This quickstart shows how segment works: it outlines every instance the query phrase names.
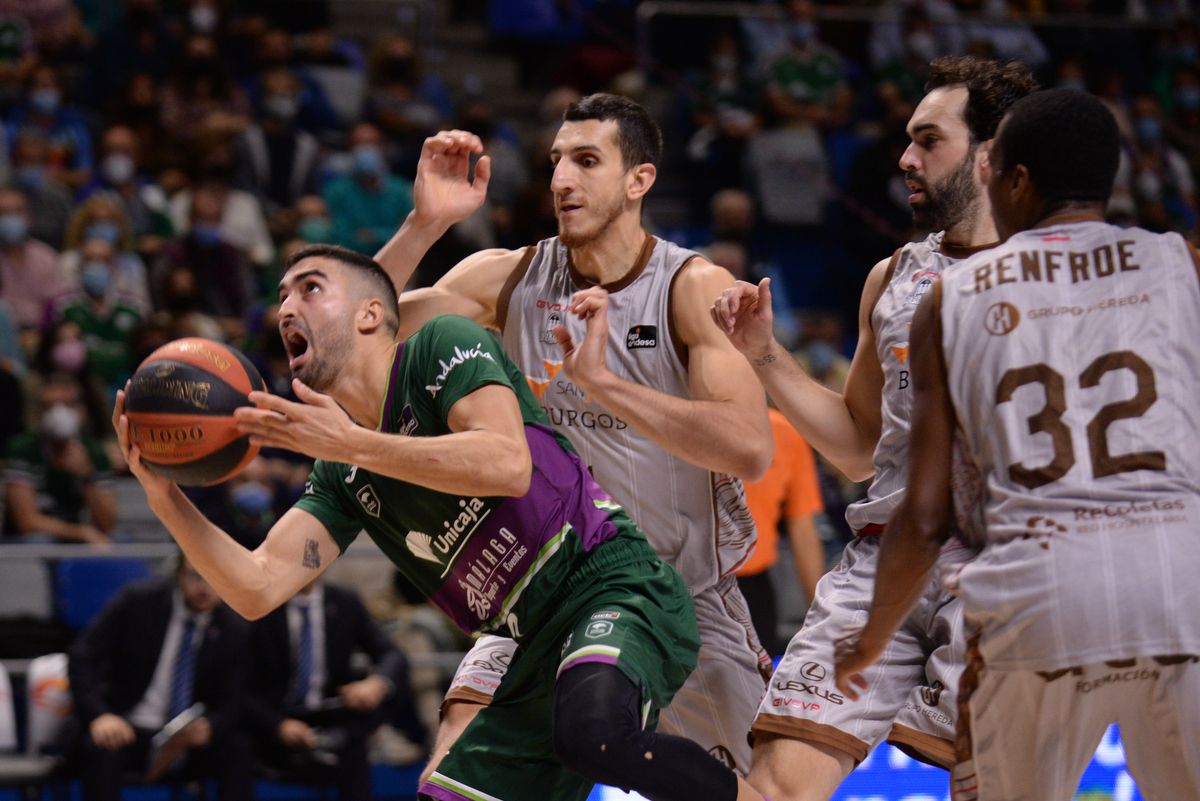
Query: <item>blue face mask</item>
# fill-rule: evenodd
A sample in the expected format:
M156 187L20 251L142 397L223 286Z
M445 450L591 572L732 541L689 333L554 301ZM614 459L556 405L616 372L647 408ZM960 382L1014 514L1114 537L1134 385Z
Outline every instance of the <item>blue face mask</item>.
M353 149L354 170L357 174L369 176L382 176L386 170L386 164L379 149L372 145L361 145Z
M192 229L192 236L196 243L204 247L214 247L222 244L222 236L218 225L210 223L194 223Z
M86 228L84 234L84 241L96 239L104 241L111 245L116 245L120 237L120 228L115 222L108 220L98 220L89 224Z
M829 371L835 364L837 353L834 347L824 341L815 341L808 346L807 353L811 369L818 375L822 375Z
M803 46L809 43L815 36L815 27L812 22L804 21L792 23L789 30L789 38L794 44Z
M49 88L36 89L32 91L29 98L31 106L40 113L47 114L51 114L57 110L61 101L61 97L60 93L57 89Z
M332 229L331 221L324 217L310 216L302 219L298 225L297 232L304 241L310 243L318 243L327 242L331 239Z
M234 504L243 513L256 515L268 511L271 507L273 499L271 488L258 482L247 482L234 487L231 491L231 497Z
M27 190L34 191L38 190L45 184L46 180L47 172L45 167L41 165L22 165L14 168L14 181L18 186Z
M1179 88L1175 91L1174 98L1176 103L1179 108L1186 111L1193 111L1200 108L1200 86L1184 86Z
M85 292L91 297L96 299L103 298L107 293L112 281L111 267L106 263L99 261L89 261L84 266L81 272L81 284Z
M24 215L17 213L0 214L0 242L7 244L17 244L22 242L26 239L28 231L28 224Z
M1153 117L1140 117L1135 122L1135 130L1140 141L1149 145L1155 145L1161 140L1162 130L1161 124L1157 118Z

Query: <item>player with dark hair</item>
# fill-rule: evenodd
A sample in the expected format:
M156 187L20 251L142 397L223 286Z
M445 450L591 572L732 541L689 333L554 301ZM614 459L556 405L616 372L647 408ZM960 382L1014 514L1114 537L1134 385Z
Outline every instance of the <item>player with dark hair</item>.
M310 583L364 530L414 586L468 633L497 633L520 643L495 697L419 790L422 798L442 801L584 799L595 781L633 788L660 799L752 801L761 797L691 740L653 732L657 717L694 667L699 642L692 603L679 574L659 559L623 509L592 478L585 464L566 440L553 432L522 375L490 334L461 316L439 316L400 344L394 337L395 293L376 264L341 249L317 247L298 252L280 283L279 323L299 404L258 391L236 414L240 429L261 445L290 449L317 459L302 497L272 528L261 546L250 552L204 518L175 485L145 467L130 440L123 393L118 393L113 421L132 472L143 485L151 508L222 598L246 618L260 618Z
M1004 109L1036 86L1027 67L965 57L948 57L932 62L927 93L907 125L911 143L898 163L905 174L915 224L935 231L921 241L906 245L873 267L862 294L858 343L843 394L827 389L806 375L773 336L769 279L756 286L742 281L719 297L712 312L735 346L747 357L775 403L810 444L853 480L875 476L866 499L849 507L845 516L858 537L846 547L840 564L820 580L802 629L792 639L753 724L754 758L750 781L774 801L828 799L845 777L883 738L922 761L948 768L954 764L955 696L963 661L960 604L931 584L871 675L876 690L864 699L848 699L833 686L834 643L860 620L870 602L881 532L903 495L908 459L912 405L908 331L917 303L941 272L957 270L960 260L997 242L979 170ZM948 549L943 562L951 565L965 557L965 548Z
M505 349L521 369L553 425L574 444L600 483L627 509L658 553L681 572L695 601L701 637L698 667L662 718L663 730L688 736L741 773L748 769L750 750L745 735L765 687L771 661L760 646L733 571L748 557L756 536L740 479L758 479L771 461L773 441L763 392L748 366L707 314L712 297L734 282L730 274L698 254L652 236L641 225L642 202L654 183L662 149L662 134L645 109L627 98L597 93L570 105L550 151L558 236L518 250L486 250L467 258L433 286L401 295L402 329L439 313L454 312L501 331ZM491 162L483 156L471 184L467 159L483 149L477 138L463 132L447 132L427 140L415 187L415 210L379 258L397 285L404 285L431 241L481 203ZM494 638L483 638L464 661L449 691L432 764L491 695L514 646Z
M951 476L954 451L965 455L985 483L982 553L945 582L963 601L969 637L968 665L960 688L959 751L952 792L956 801L1067 801L1108 726L1119 722L1131 771L1148 800L1200 798L1200 616L1200 540L1200 462L1195 445L1200 433L1200 261L1183 237L1107 225L1103 217L1120 156L1116 120L1098 99L1078 91L1048 90L1014 104L1002 123L990 151L987 187L997 230L1005 243L945 274L919 306L912 331L915 398L907 491L880 548L878 578L866 626L838 657L837 686L851 698L874 687L862 671L879 656L926 587L952 522Z

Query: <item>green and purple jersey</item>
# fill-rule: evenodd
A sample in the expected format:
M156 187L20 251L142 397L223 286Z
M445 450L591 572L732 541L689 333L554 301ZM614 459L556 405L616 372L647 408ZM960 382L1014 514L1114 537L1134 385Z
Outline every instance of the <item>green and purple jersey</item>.
M515 392L522 414L533 467L529 491L521 497L460 496L372 473L352 465L317 460L298 507L318 518L344 551L363 529L408 579L467 633L494 632L519 640L551 617L567 591L571 576L596 546L623 533L641 537L626 514L597 484L572 446L552 430L522 374L506 355L494 336L466 318L445 315L431 320L396 349L381 413L381 431L403 437L435 437L452 433L447 420L457 401L487 385L501 385Z

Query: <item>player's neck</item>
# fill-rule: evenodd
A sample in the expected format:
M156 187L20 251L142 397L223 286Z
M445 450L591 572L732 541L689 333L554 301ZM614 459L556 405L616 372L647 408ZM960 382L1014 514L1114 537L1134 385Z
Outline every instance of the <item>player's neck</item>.
M969 250L974 250L986 245L992 245L1000 240L988 207L984 206L946 230L942 241L944 249Z
M648 235L642 228L638 217L630 216L616 221L599 237L585 245L570 250L571 261L575 269L581 276L602 287L615 283L628 274L637 264Z
M1029 226L1030 229L1039 229L1074 223L1105 220L1105 207L1090 203L1068 203L1056 207L1044 215L1035 223Z
M360 344L363 350L345 366L330 394L358 424L371 429L379 428L380 415L392 375L391 367L397 344L386 340L382 337L373 337L370 341Z

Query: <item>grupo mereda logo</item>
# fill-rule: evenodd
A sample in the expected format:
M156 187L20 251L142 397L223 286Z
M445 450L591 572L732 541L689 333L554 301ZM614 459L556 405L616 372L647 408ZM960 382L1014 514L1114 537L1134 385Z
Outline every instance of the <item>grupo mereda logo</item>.
M990 306L985 313L984 325L990 334L998 336L1006 335L1015 329L1020 321L1020 314L1018 309L1012 304L1005 301L1001 301Z

